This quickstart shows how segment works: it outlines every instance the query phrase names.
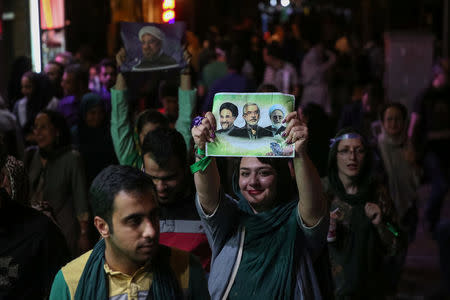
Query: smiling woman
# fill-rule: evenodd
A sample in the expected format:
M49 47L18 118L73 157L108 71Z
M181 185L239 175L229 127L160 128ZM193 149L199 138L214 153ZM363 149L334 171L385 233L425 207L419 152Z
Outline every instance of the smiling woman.
M215 159L203 170L195 173L195 181L197 193L197 209L203 223L213 255L209 284L209 289L212 299L323 299L312 263L323 248L328 225L327 218L323 219L326 209L326 202L323 196L318 175L304 149L308 134L306 127L294 112L286 115L286 142L294 144L297 157L293 159L297 189L290 171L288 159L273 158L243 157L236 164L233 177L233 188L238 201L223 193ZM196 124L192 129L193 138L198 149L199 161L206 142L214 140L214 132L217 127L214 115L208 112L200 124ZM243 109L248 118L247 122L252 123L252 117L260 118L257 105L250 104Z
M250 206L254 213L269 210L278 204L275 200L279 199L283 199L289 202L294 192L294 183L290 173L288 165L284 160L266 158L246 157L239 160L235 169L239 171L238 180L239 190L234 192L243 196Z
M87 190L84 164L78 151L72 149L69 129L63 116L58 112L43 110L36 116L34 124L34 134L37 146L28 148L25 155L25 163L29 178L29 185L31 196L31 205L35 208L42 211L51 217L60 226L73 256L89 249L90 245L88 239L87 224L89 212L87 200Z

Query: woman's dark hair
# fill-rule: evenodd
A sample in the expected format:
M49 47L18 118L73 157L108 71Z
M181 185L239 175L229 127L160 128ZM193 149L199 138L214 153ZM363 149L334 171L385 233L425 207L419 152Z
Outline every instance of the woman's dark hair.
M288 159L273 158L263 157L256 157L261 163L270 165L277 173L276 200L277 198L278 203L287 202L294 200L292 195L296 195L295 190L296 186L293 178L292 178L288 163ZM238 183L240 174L239 171L242 158L239 158L235 160L234 172L233 177L234 177L233 184L238 185L234 187L235 193L240 191Z
M26 105L27 109L27 119L29 123L33 122L36 116L41 110L46 108L48 104L51 100L53 96L52 86L50 81L46 75L33 72L27 72L22 76L29 79L32 86L31 94L27 101ZM32 126L27 124L25 127L30 126Z
M147 123L158 124L162 127L167 128L169 127L169 122L168 118L161 113L156 110L152 109L148 109L140 114L137 119L136 126L138 134L140 134L143 128Z
M55 111L49 110L45 109L47 110L43 110L38 114L46 114L48 117L53 126L59 131L59 136L54 145L55 150L64 147L71 145L71 133L68 125L64 117L61 113Z
M25 56L21 56L16 58L13 62L11 66L11 72L9 78L7 93L7 98L9 102L9 106L11 110L16 100L20 99L23 96L21 92L21 79L24 73L31 70L32 66L31 59Z
M7 149L4 143L4 141L3 134L0 133L0 174L1 176L1 172L6 163L7 158L8 154L7 153ZM1 177L0 179L2 179Z
M379 116L382 123L384 120L385 115L386 111L390 108L394 108L398 109L401 113L403 120L406 121L408 117L408 112L406 107L402 104L398 102L390 102L392 103L385 104L381 110Z
M363 135L357 130L350 127L341 129L333 138L337 138L345 134L355 133L361 136L361 141L364 147L365 151L365 155L364 160L361 167L360 173L353 179L353 183L357 186L368 184L371 180L372 162L372 153L369 145ZM330 149L328 159L328 176L330 184L333 189L338 189L334 192L343 191L343 186L338 176L337 155L338 147L341 141L336 141Z

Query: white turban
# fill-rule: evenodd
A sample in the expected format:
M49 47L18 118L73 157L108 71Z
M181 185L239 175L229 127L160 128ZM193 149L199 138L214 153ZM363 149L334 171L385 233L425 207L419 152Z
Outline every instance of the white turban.
M149 34L153 36L158 39L158 40L163 41L165 37L164 33L158 28L153 26L145 26L140 29L138 34L139 36L139 40L142 40L142 36L145 34Z
M283 114L284 116L285 114L285 110L283 106L279 104L274 104L276 105L272 105L269 110L269 117L271 118L272 113L276 110L280 110Z

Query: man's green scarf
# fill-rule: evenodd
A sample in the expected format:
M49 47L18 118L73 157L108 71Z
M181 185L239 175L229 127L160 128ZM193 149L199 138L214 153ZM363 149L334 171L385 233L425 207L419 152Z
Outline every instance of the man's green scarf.
M105 257L104 259L105 245L103 238L95 246L87 262L80 279L75 294L75 300L90 299L109 299L108 279L104 269ZM147 299L183 299L182 291L176 278L170 267L170 260L171 250L167 247L159 245L156 257L151 259L155 262L152 265L152 271L154 275L152 284L149 288Z
M240 195L239 208L243 211L243 215L241 219L241 225L245 226L245 238L242 258L235 281L229 295L229 299L291 299L294 291L294 275L295 263L294 259L295 251L295 243L298 226L295 214L296 214L297 201L285 203L281 203L273 209L261 213L255 214L246 200Z

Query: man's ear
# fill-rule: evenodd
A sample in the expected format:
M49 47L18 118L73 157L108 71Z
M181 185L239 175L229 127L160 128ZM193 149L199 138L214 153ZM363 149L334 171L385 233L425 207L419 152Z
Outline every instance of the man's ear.
M108 223L102 218L98 216L95 216L94 219L94 224L102 238L105 238L110 236L110 229Z

